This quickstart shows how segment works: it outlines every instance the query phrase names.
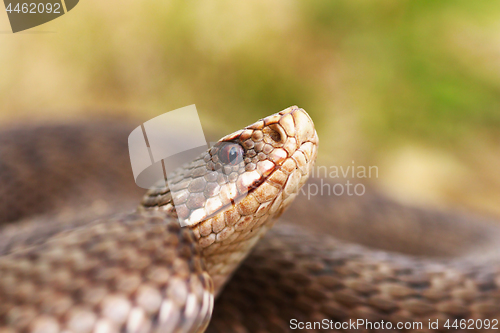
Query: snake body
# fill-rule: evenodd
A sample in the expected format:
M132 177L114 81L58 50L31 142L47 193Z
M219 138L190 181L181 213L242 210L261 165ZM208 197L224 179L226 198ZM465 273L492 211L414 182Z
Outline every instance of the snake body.
M303 109L291 107L226 136L207 152L169 176L169 186L163 183L148 191L136 209L140 191L132 183L125 143L130 127L110 123L72 126L42 126L29 129L6 130L0 134L0 222L4 225L0 231L0 332L204 332L288 332L299 322L306 331L338 331L334 325L326 327L308 326L303 323L343 323L361 318L373 322L423 322L423 329L407 328L403 331L427 331L429 320L439 320L439 328L448 331L443 325L449 320L487 319L491 322L500 317L500 283L498 229L484 221L455 214L426 211L397 204L373 192L361 198L323 197L292 204L314 165L318 141L312 120ZM287 219L271 229L276 219L290 206ZM337 240L334 236L363 244L357 245ZM235 153L237 157L224 160L229 152ZM188 227L179 227L179 220L186 222Z

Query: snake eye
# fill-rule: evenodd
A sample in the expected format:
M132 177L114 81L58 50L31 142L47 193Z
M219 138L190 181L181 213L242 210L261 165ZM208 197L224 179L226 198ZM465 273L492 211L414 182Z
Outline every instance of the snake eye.
M226 165L236 165L243 161L244 149L238 144L233 143L229 143L220 148L220 149L218 153L218 156L221 162Z

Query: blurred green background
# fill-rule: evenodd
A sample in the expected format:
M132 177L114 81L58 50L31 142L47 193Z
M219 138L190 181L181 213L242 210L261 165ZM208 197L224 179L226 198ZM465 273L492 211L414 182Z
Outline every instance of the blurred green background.
M28 121L78 120L105 114L133 118L139 123L167 111L195 103L205 126L222 134L241 128L257 119L295 104L305 108L315 121L321 143L320 164L379 166L379 178L371 179L397 199L417 204L464 209L500 216L500 3L493 1L380 0L236 1L179 1L82 0L72 11L60 18L22 33L12 34L3 5L0 14L0 122L5 126L10 123Z

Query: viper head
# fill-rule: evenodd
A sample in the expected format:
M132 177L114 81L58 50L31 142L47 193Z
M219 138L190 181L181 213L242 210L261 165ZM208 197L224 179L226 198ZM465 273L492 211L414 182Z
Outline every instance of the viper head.
M256 122L221 139L205 153L169 176L169 185L161 185L149 191L142 203L149 208L175 213L181 223L191 228L205 257L208 271L214 280L216 288L221 285L232 270L238 265L258 239L272 226L273 222L291 203L307 179L315 161L317 153L318 138L312 120L304 110L294 106Z

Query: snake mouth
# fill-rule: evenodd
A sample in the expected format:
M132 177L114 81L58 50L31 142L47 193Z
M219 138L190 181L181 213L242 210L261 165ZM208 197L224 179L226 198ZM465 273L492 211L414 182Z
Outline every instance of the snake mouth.
M204 154L180 171L169 184L170 200L174 206L181 225L192 227L225 212L232 207L236 207L243 217L262 213L267 210L274 212L288 205L286 199L296 193L307 179L316 155L318 140L312 120L304 110L294 106L262 119L242 129L224 137Z

